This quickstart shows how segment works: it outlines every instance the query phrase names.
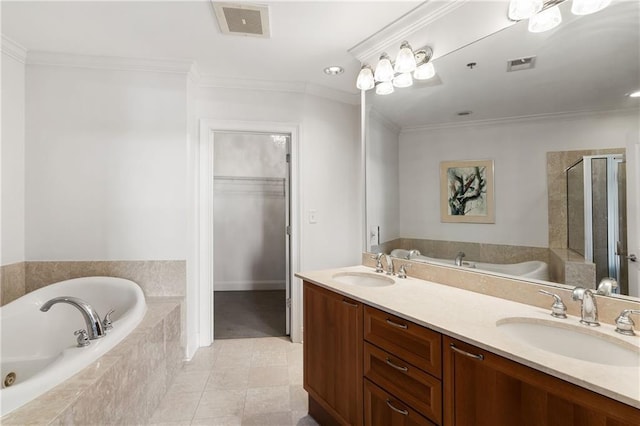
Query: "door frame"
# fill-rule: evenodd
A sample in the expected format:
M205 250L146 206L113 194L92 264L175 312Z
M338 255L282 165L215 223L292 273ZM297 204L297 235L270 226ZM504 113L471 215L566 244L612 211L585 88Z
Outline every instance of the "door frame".
M290 146L291 161L290 188L291 223L290 248L291 263L288 277L291 284L291 330L290 337L293 342L302 342L302 295L299 280L294 280L293 273L299 271L301 231L300 222L301 203L299 190L300 186L299 160L300 156L300 124L294 123L228 120L206 119L200 119L198 159L198 190L196 191L198 215L194 229L193 241L197 268L193 291L192 307L187 300L187 311L198 312L196 325L198 330L196 334L197 346L204 347L213 344L213 319L214 315L213 294L213 244L214 240L213 223L213 182L214 178L213 155L214 132L232 131L237 132L287 133L291 135Z

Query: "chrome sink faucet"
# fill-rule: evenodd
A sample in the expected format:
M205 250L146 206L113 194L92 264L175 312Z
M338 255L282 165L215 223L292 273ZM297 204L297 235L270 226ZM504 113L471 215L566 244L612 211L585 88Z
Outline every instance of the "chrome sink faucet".
M598 318L597 306L594 292L590 289L586 289L582 287L575 287L572 293L572 298L574 301L581 300L581 323L586 325L595 327L600 325Z
M462 266L463 264L463 263L462 259L466 256L464 252L460 251L461 252L458 252L455 258L455 265L458 266Z
M386 275L395 275L395 272L392 258L388 255L386 255L387 266L387 270Z
M51 299L42 305L40 309L43 312L47 312L54 304L61 303L67 303L77 308L81 312L86 324L86 329L89 340L97 339L103 337L105 333L102 322L98 314L92 306L87 302L79 298L66 296L67 297L58 297Z

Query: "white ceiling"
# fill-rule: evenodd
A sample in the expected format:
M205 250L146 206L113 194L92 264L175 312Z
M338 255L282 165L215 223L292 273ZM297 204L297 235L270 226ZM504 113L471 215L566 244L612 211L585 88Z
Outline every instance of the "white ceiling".
M434 61L440 83L435 85L429 82L397 90L392 95L380 96L368 92L367 102L373 105L374 109L404 129L438 124L525 116L634 108L640 108L640 98L630 98L625 95L640 88L640 1L615 1L607 8L592 15L578 17L570 13L570 2L561 3L563 22L554 30L537 34L528 32L525 20ZM507 60L536 55L535 69L506 73ZM462 111L472 111L471 115L461 117L456 114ZM465 65L475 61L478 65L472 70Z
M29 50L107 56L195 60L201 73L221 78L249 79L282 82L308 82L351 93L358 93L354 83L360 66L359 62L348 53L349 49L420 4L420 1L255 1L269 6L271 38L267 39L225 35L221 34L210 1L142 1L132 2L110 1L101 2L85 1L59 2L3 1L2 6L2 33ZM325 75L322 70L329 65L339 65L345 67L345 73L335 77Z

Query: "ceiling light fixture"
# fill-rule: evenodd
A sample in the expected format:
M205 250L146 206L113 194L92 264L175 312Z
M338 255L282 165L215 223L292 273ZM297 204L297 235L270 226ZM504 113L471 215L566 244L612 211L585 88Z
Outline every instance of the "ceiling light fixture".
M509 19L516 21L529 19L528 28L530 32L537 33L550 30L558 26L562 21L562 17L558 5L566 0L510 0L508 14ZM593 13L603 9L609 5L612 0L573 0L571 10L574 15L585 15Z
M363 65L357 79L356 85L358 89L366 91L376 87L376 94L385 95L393 93L395 87L402 88L411 86L414 80L424 80L429 79L435 76L435 69L431 60L433 53L431 47L426 47L420 50L414 52L408 42L404 40L400 47L400 51L396 58L395 64L392 63L387 53L382 53L374 72L370 66L366 64Z
M345 69L339 66L330 66L325 68L324 69L324 73L328 75L338 75L343 73Z
M633 92L628 95L629 97L636 98L640 98L640 90Z

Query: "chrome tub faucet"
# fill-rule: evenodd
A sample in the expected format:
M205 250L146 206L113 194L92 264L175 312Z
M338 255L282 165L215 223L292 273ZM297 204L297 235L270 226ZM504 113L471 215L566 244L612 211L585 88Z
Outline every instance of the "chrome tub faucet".
M58 297L51 299L42 305L40 308L41 312L46 312L54 305L58 303L64 303L69 304L77 308L81 313L85 321L87 334L89 340L94 340L102 337L106 334L104 330L102 322L98 314L92 306L87 302L81 299L74 297L67 296L63 297Z
M458 252L455 258L455 265L458 266L462 266L463 264L463 263L462 259L466 256L464 252L460 251L461 252Z

